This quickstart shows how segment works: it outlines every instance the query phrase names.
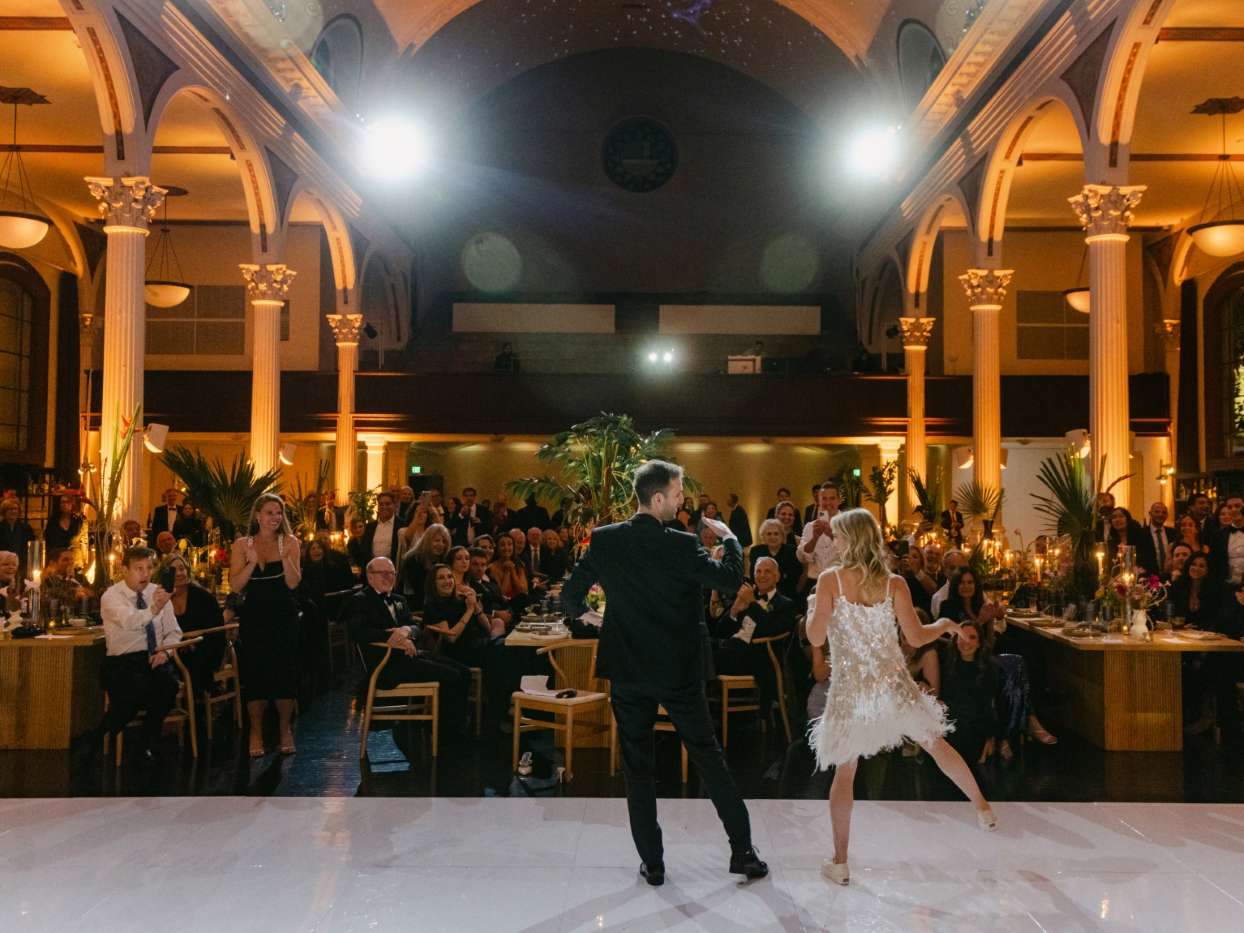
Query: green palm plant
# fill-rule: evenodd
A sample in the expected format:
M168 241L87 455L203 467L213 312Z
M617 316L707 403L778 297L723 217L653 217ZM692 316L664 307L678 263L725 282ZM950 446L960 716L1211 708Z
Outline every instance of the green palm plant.
M843 509L859 508L864 494L864 483L857 473L855 468L848 466L843 468L837 480Z
M297 534L302 537L309 537L315 533L318 506L328 481L330 466L328 462L321 460L317 462L316 482L313 489L302 475L296 477L293 492L285 497L286 507L290 522ZM307 499L313 499L313 504L308 508Z
M888 461L879 466L872 467L868 482L870 488L865 494L866 498L878 505L881 516L881 526L884 535L886 528L885 516L887 503L894 493L898 470L897 461Z
M560 479L550 475L521 478L505 484L506 493L525 499L531 496L548 501L572 500L566 515L577 540L587 528L623 521L634 512L634 475L641 465L651 459L670 459L665 453L674 437L673 430L663 429L644 436L635 430L631 416L603 413L554 436L536 452L537 459L560 473ZM698 494L701 485L686 477L683 485L688 494Z
M927 485L916 471L909 469L908 471L912 487L918 501L921 510L928 521L934 521L937 515L938 501L940 497L941 474L939 470L931 475Z
M956 489L956 497L964 515L984 521L995 521L999 515L1004 499L1004 491L974 479Z
M1037 503L1035 509L1050 520L1049 529L1053 535L1068 537L1073 558L1072 584L1077 594L1092 599L1097 589L1097 571L1092 552L1101 516L1097 506L1099 489L1104 482L1105 456L1099 464L1095 482L1087 461L1069 450L1060 455L1043 461L1038 471L1038 479L1048 491L1047 495L1032 494Z
M186 486L187 494L220 530L223 539L228 543L239 533L245 533L254 502L261 494L281 491L276 469L257 475L254 464L240 454L236 456L228 469L218 457L210 464L199 451L178 446L164 452L163 462Z

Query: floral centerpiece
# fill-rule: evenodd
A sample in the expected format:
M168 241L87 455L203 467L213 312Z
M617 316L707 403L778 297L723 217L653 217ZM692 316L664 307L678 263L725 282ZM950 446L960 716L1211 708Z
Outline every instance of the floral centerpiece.
M1125 629L1130 625L1134 629L1139 626L1142 634L1148 628L1144 621L1150 608L1159 604L1167 597L1167 587L1157 575L1121 570L1113 576L1105 579L1097 594L1103 605L1115 606L1116 615ZM1125 616L1130 606L1133 618L1128 620Z
M598 584L593 584L586 595L585 600L589 608L594 612L603 615L606 603L604 590Z

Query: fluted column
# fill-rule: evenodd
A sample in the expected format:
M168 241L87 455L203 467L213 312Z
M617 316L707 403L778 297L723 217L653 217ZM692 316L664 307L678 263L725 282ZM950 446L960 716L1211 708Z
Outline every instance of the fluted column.
M100 444L101 458L111 460L114 438L127 429L136 409L143 401L145 333L144 271L146 263L145 244L149 223L166 192L143 177L87 177L87 183L104 219L104 230L107 235L105 313ZM120 481L116 519L142 521L142 444L132 444ZM111 462L103 466L101 482L106 484Z
M280 314L292 279L296 273L282 264L240 264L254 312L253 364L250 455L258 474L277 468L280 428Z
M1013 270L970 269L960 280L966 291L973 318L973 428L974 478L981 485L996 491L1001 490L1001 446L999 314Z
M384 485L384 456L386 448L387 438L380 434L363 434L358 437L366 445L366 489L375 490Z
M355 373L357 368L359 335L363 318L361 314L333 314L326 316L335 336L338 353L338 418L336 430L336 461L335 476L338 501L345 501L345 496L355 489L356 456L357 444L354 431Z
M1130 452L1126 272L1126 247L1133 208L1138 204L1145 189L1141 186L1086 185L1081 194L1069 200L1086 231L1090 265L1090 434L1094 477L1105 461L1104 483L1107 487L1130 472ZM1129 484L1125 479L1112 489L1117 502L1129 503Z
M902 481L909 484L911 502L916 503L914 488L910 487L910 477L912 473L927 481L927 452L925 432L925 382L927 349L935 318L900 318L899 323L902 330L907 380L907 424L906 443L908 475Z

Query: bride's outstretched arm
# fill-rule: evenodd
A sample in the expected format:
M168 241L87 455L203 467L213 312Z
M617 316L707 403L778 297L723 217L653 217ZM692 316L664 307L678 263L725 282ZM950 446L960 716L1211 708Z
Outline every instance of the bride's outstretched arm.
M890 586L895 614L904 636L910 645L917 648L929 643L947 633L957 634L960 628L958 624L948 619L943 618L930 625L922 625L911 602L911 594L904 582L899 578L891 578Z

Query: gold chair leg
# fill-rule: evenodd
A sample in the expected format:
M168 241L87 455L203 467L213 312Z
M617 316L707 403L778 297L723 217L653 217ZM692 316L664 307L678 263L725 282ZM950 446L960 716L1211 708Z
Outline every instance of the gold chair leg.
M234 681L234 693L233 700L235 712L235 718L238 729L241 729L243 725L242 704L240 693L240 678L235 676Z
M566 718L566 748L565 759L566 763L565 774L565 779L568 783L573 778L572 765L574 742L574 707L567 707Z
M688 782L688 776L689 772L688 767L688 753L685 745L680 742L681 752L681 760L682 782L684 784Z
M206 737L209 743L213 740L213 707L210 690L206 690L204 696L204 700Z
M186 690L186 699L192 754L194 758L198 758L197 735L197 729L195 715L195 708L192 691L189 689Z
M431 722L432 744L432 757L436 758L438 754L439 726L439 689L434 689L431 698L431 704L432 718Z
M513 725L512 748L512 770L517 771L519 759L520 737L521 707L521 701L515 700L513 704Z
M367 758L367 743L374 700L375 687L373 682L369 687L365 707L359 757L362 761Z

